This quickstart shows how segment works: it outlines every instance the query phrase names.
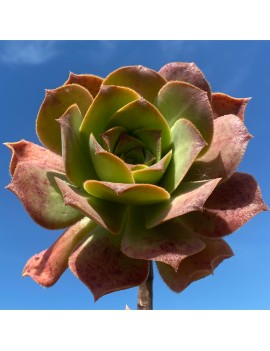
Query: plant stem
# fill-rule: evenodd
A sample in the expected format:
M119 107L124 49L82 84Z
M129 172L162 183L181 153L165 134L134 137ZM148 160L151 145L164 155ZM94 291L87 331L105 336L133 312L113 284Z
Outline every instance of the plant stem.
M138 298L137 309L140 310L152 310L153 308L153 266L152 261L149 261L149 272L148 277L144 283L139 286L138 293Z

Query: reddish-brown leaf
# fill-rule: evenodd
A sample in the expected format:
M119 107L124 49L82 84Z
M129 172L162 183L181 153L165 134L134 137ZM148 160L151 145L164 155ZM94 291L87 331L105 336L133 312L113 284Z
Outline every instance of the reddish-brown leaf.
M32 162L41 166L42 167L49 168L64 173L64 167L62 159L60 156L45 148L31 142L24 140L20 140L22 141L10 143L10 142L4 144L11 150L12 154L10 165L10 174L13 175L18 164L22 162Z
M86 217L65 231L60 237L50 248L39 253L30 258L26 264L23 271L23 277L28 276L41 285L47 287L53 286L68 266L68 259L73 250L75 249L78 244L85 236L89 234L96 224L87 218Z
M244 115L246 107L251 98L235 98L225 94L221 93L213 93L212 96L212 105L214 118L217 118L224 115L231 114L237 115L243 122L244 120Z
M229 258L233 256L233 252L229 246L224 240L220 239L204 239L206 245L205 249L196 254L193 255L186 258L181 262L177 271L176 271L170 266L161 262L157 262L157 266L160 274L165 283L175 292L181 292L189 285L193 282L200 279L205 277L213 273L214 269L225 259Z
M138 260L130 258L123 254L120 250L120 236L112 235L102 228L98 227L93 231L93 235L82 244L71 256L69 260L69 266L72 272L90 289L94 296L95 301L104 295L112 292L137 286L144 282L148 275L149 265L147 261L143 260Z
M268 209L262 198L260 189L256 181L251 175L243 173L235 173L225 182L219 184L205 203L203 212L192 212L181 217L181 221L198 234L210 237L220 237L232 233L242 226L257 214Z

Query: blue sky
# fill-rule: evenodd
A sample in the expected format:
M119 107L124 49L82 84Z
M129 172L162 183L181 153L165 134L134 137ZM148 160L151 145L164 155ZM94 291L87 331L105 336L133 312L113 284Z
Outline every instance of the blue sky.
M0 133L0 143L25 139L39 144L35 131L35 121L37 113L44 96L44 90L58 87L67 79L69 72L94 74L104 77L113 70L121 66L139 64L157 70L168 62L179 61L195 62L205 74L212 87L212 91L220 91L236 97L252 97L246 111L246 124L250 132L254 137L249 144L239 170L254 175L260 185L265 202L270 206L270 168L267 155L269 134L270 49L270 41L41 41L0 41L0 90L1 112L3 124ZM50 246L63 231L49 231L40 227L31 220L14 194L3 188L11 181L8 171L10 152L6 147L1 146L0 159L1 164L0 181L1 210L0 259L1 292L0 309L124 309L126 304L136 309L137 288L125 290L104 296L94 304L91 292L69 271L66 271L54 287L45 290L28 277L21 279L21 272L27 260L34 254ZM235 233L225 238L235 253L234 257L225 261L216 269L215 274L192 284L181 294L174 293L163 283L155 270L154 291L154 309L270 309L270 258L269 213L265 212L258 215Z

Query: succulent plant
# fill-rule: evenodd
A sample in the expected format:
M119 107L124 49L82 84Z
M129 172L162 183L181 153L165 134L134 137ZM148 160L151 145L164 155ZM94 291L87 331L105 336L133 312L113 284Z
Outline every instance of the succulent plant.
M16 194L31 217L40 225L49 229L67 228L52 246L29 259L23 271L23 276L29 276L43 286L48 287L54 284L68 267L92 292L95 300L108 293L140 285L148 278L149 261L155 261L162 279L174 292L180 292L193 282L210 274L224 260L234 255L231 249L222 238L238 229L259 212L267 209L256 181L251 175L236 172L251 136L244 124L244 114L249 98L235 98L222 93L211 93L210 87L203 74L194 63L175 62L166 65L158 72L142 66L122 67L112 72L105 79L89 74L77 75L71 73L67 81L59 88L47 91L37 117L36 131L43 147L24 140L6 145L13 151L10 166L12 182L6 187Z

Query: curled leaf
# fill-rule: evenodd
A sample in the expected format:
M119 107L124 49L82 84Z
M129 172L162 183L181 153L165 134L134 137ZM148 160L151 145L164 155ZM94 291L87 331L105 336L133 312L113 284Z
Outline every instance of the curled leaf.
M212 105L214 118L217 118L224 115L232 114L238 116L244 123L244 115L246 107L251 98L235 98L225 94L221 93L213 93L212 96Z
M206 245L205 249L197 253L186 258L180 262L177 272L170 266L161 262L157 262L157 266L160 274L165 283L175 292L181 292L189 285L193 282L197 280L205 277L213 273L214 269L225 259L227 259L233 256L233 252L229 246L224 240L220 239L203 239Z
M26 264L23 271L23 277L29 276L39 284L45 287L49 287L55 284L56 282L68 267L68 259L72 252L77 246L83 238L89 234L96 224L86 217L72 226L64 232L54 244L50 248L39 253L30 258Z
M10 174L13 175L18 164L22 162L29 162L37 164L45 168L49 168L59 172L64 173L64 166L62 158L58 155L45 148L28 141L22 140L21 141L12 143L5 143L6 146L11 150L12 154L10 165Z
M139 205L143 205L157 203L169 199L170 195L167 191L162 188L155 185L147 184L130 184L116 183L97 181L93 180L89 180L84 183L84 187L86 191L90 194L99 198L122 203L126 204Z

